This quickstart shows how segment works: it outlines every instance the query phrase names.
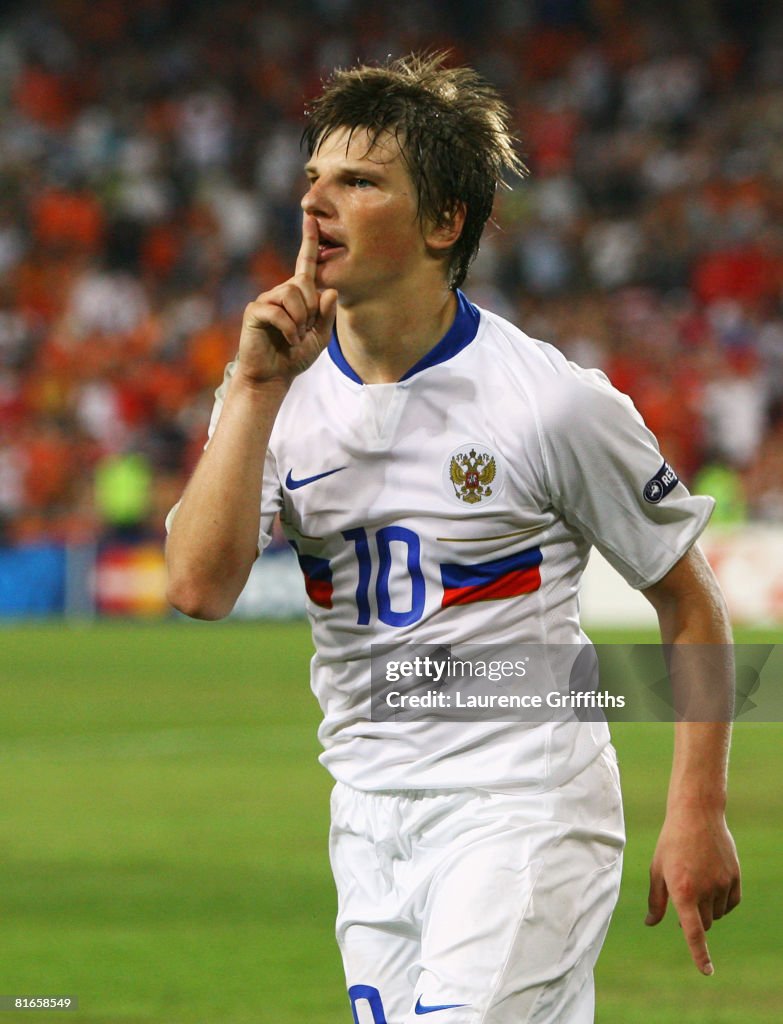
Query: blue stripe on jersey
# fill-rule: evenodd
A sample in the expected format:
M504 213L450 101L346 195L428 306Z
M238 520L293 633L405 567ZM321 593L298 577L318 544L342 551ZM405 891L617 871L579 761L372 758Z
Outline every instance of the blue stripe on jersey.
M332 582L332 572L329 560L319 558L315 556L307 555L298 555L298 561L303 572L311 579L326 582Z
M315 604L327 609L332 609L333 586L331 564L328 560L309 555L300 554L297 544L293 540L289 542L296 553L299 564L303 574L306 592L308 596Z
M478 331L480 316L478 308L471 303L461 291L456 290L457 310L454 321L442 339L430 350L409 370L400 379L405 381L423 370L453 358L473 341ZM359 384L364 383L346 360L341 348L335 326L328 347L328 352L332 360L341 372L350 379Z
M540 566L543 554L538 546L495 560L471 565L449 564L441 564L440 568L443 586L445 590L484 585L495 581L509 573Z

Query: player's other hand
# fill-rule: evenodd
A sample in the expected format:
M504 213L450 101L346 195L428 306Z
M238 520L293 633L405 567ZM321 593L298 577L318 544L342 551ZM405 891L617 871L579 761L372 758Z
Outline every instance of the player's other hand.
M740 871L735 845L722 813L692 810L667 814L651 865L647 925L657 925L664 917L669 897L674 905L694 963L703 974L711 975L714 971L705 935L713 923L739 905L741 897Z
M333 288L319 292L316 286L316 274L319 238L317 220L306 212L303 216L302 238L294 275L284 283L260 295L246 307L240 339L237 375L254 385L276 380L289 385L294 376L308 368L329 341L336 313L337 293Z

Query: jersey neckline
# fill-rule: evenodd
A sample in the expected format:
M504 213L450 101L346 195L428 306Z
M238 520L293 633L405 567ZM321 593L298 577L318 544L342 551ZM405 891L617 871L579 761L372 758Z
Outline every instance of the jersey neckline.
M424 370L453 358L473 341L478 331L480 320L480 310L469 301L461 290L456 289L457 309L453 323L444 336L411 368L401 377L398 383L408 380ZM327 349L330 357L339 370L352 381L361 385L365 383L346 360L341 348L335 326Z

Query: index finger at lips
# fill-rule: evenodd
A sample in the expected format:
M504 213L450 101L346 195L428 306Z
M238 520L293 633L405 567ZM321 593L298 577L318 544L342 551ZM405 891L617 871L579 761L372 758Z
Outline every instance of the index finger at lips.
M314 217L305 212L303 216L302 229L302 240L296 263L295 275L315 281L317 264L319 235L317 222Z

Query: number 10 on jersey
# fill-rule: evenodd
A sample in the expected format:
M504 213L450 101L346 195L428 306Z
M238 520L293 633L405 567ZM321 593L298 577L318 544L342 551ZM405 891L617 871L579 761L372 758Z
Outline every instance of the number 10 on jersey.
M390 525L377 530L374 535L372 544L365 528L356 528L342 533L346 541L353 542L358 563L358 582L356 590L356 601L358 612L357 625L369 625L371 616L369 595L375 561L377 557L377 570L375 588L378 617L385 624L396 627L407 626L419 620L423 615L426 589L424 575L421 568L421 545L419 536L411 530L397 525ZM396 550L393 554L404 557L410 582L410 607L404 610L393 610L390 589L390 581L393 553L393 545Z

